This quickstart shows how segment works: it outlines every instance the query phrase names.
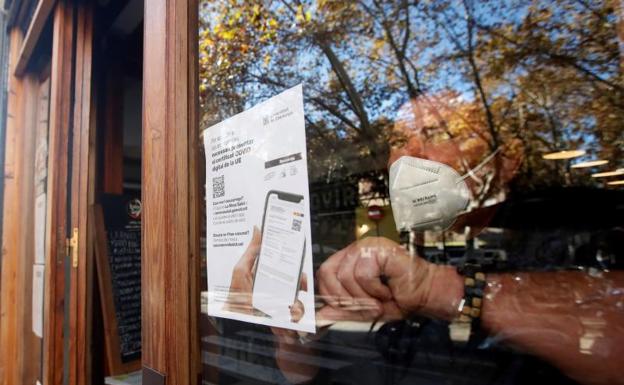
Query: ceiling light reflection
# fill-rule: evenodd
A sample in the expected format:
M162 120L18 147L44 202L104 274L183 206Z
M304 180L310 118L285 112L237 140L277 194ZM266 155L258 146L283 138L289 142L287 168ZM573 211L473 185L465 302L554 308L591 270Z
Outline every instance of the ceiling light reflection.
M597 173L592 174L592 177L597 178L604 177L608 177L615 176L624 175L624 169L617 169L617 170L605 172Z
M586 168L600 166L609 163L609 161L607 160L595 160L593 161L587 161L576 163L572 165L571 164L571 168Z
M562 151L561 151L545 154L543 156L544 159L551 160L558 160L569 159L585 155L587 151L583 150L564 150Z
M606 183L609 185L624 185L624 180L619 180L615 181L613 181Z

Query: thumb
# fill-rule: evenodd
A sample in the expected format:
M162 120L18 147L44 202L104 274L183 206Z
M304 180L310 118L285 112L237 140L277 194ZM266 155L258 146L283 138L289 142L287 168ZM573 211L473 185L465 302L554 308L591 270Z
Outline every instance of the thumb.
M258 254L260 250L261 242L261 234L258 228L254 226L252 237L249 244L247 248L243 254L239 263L243 264L250 272L252 269Z
M305 309L303 304L300 300L296 300L292 306L290 306L291 322L296 323L300 321L303 317L305 312Z

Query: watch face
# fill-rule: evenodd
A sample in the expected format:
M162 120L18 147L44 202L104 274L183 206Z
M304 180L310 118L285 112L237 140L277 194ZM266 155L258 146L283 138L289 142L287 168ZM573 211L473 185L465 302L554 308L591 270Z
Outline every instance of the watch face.
M130 200L127 205L127 212L129 217L135 220L136 220L140 219L141 215L142 207L141 201L137 198L133 198L135 199Z

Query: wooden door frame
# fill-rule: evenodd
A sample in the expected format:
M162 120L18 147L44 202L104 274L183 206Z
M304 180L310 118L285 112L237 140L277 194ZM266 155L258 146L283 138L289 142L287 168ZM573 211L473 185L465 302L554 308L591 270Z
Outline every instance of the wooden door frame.
M6 180L5 211L2 219L6 225L3 237L3 246L7 252L3 257L2 302L2 318L0 324L0 384L23 383L29 364L25 360L41 358L26 357L26 316L18 303L28 296L26 282L29 275L23 272L32 267L31 259L25 257L26 245L33 240L30 220L19 221L20 211L30 211L34 202L27 202L32 196L33 183L32 170L33 143L26 143L33 138L32 113L27 105L33 91L29 85L38 78L37 73L28 68L36 44L51 11L53 20L52 55L50 62L50 99L48 132L49 138L47 189L45 285L42 357L42 380L47 385L61 385L63 380L63 330L65 315L65 276L67 224L67 182L68 148L71 110L73 47L73 3L68 0L60 0L55 3L51 0L40 0L26 35L16 25L11 28L7 133L7 150Z
M21 212L25 204L23 201L24 179L22 175L23 165L25 101L26 96L24 91L26 80L14 75L13 71L23 38L22 32L18 29L12 29L9 33L10 50L9 55L9 74L7 108L6 143L4 180L4 206L3 215L4 231L2 235L2 258L0 300L0 385L9 385L21 380L21 365L19 355L21 348L18 336L18 331L22 322L21 313L18 309L18 304L22 299L21 288L24 284L20 280L23 269L22 264L21 240L26 229L22 229Z
M66 248L68 233L67 223L68 171L71 116L73 55L74 24L73 5L70 0L59 0L53 11L53 26L51 74L48 171L48 194L47 227L50 233L46 240L46 295L44 301L44 319L43 380L46 385L61 385L63 381L64 336L63 331L65 316L65 289L66 283L65 264L69 263Z
M69 364L68 383L74 385L85 385L91 383L91 360L92 290L94 282L94 250L93 219L91 215L91 208L95 201L95 168L96 164L95 137L95 104L92 100L93 92L92 86L93 25L93 2L82 1L76 4L75 61L74 95L71 155L72 159L71 178L71 220L70 229L77 229L78 242L71 251L77 259L72 261L69 280L70 289L69 294L70 301L69 312Z
M198 172L200 141L198 130L197 58L198 12L197 0L153 0L145 3L144 12L143 115L142 160L142 359L144 384L195 384L199 380L200 362L198 323L200 299L198 287L199 267L199 203L201 199Z

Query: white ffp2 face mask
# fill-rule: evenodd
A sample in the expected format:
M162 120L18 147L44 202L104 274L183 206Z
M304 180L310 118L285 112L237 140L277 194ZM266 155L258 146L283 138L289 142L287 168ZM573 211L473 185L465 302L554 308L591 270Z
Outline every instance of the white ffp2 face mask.
M405 231L446 230L454 223L458 215L465 211L469 203L471 194L465 181L466 176L474 176L474 172L490 160L498 152L498 148L464 176L462 176L450 166L436 161L407 156L403 156L392 164L390 168L390 198L395 221L398 231Z

